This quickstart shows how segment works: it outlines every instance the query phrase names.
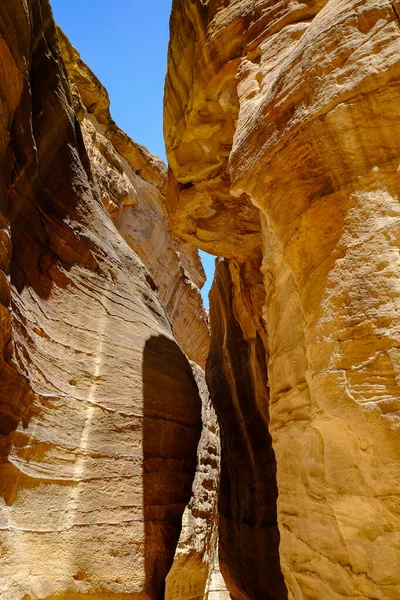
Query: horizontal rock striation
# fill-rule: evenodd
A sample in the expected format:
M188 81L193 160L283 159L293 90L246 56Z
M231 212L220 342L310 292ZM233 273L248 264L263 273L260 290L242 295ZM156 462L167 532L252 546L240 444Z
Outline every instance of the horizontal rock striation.
M0 5L0 228L0 597L5 600L80 600L94 598L152 600L163 597L164 580L171 566L181 527L182 514L191 494L201 422L201 401L189 362L177 343L150 274L114 226L101 201L93 152L89 158L76 112L48 0L14 0ZM164 173L138 148L142 188L163 186Z
M269 423L277 465L279 546L280 560L290 600L353 599L395 600L400 597L400 547L398 359L399 335L397 270L399 250L398 170L400 155L398 128L400 34L398 5L387 0L339 0L300 2L250 0L175 2L172 15L169 69L166 88L165 129L168 156L179 194L167 199L176 233L205 249L243 264L261 251L265 293L263 314L266 327L264 346L268 355ZM218 335L231 291L217 279L213 323ZM230 365L231 358L219 351L211 353L208 370L211 385L219 386L217 365ZM256 597L248 583L237 577L229 585L238 598ZM228 408L218 412L222 435L222 450L230 437ZM256 207L260 212L261 243L250 223ZM247 472L237 468L237 481L247 482ZM247 572L248 562L239 563L236 572ZM220 504L227 503L222 484ZM260 555L260 571L267 561Z
M110 115L110 101L106 90L82 60L61 30L59 30L62 52L74 96L74 104L81 126L84 141L88 154L92 173L99 190L100 196L116 227L128 244L144 263L150 272L173 328L175 337L187 356L204 368L209 348L208 318L202 302L199 288L204 284L205 276L197 250L188 243L182 242L172 233L166 208L167 172L165 165L141 146L136 143L117 127Z

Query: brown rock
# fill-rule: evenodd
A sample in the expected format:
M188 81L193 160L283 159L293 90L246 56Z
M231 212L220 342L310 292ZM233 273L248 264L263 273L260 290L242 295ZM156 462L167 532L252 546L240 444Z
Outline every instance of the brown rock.
M219 546L221 571L234 600L252 600L258 598L268 600L286 600L287 594L280 567L279 552L279 533L277 523L277 504L276 464L269 429L269 401L266 357L262 339L265 334L260 317L252 311L261 306L253 295L253 303L245 303L257 287L254 277L258 272L262 297L262 280L258 264L239 265L233 261L219 260L210 297L211 346L207 367L208 383L221 427L222 452L221 457L221 486L219 506L220 537Z
M146 269L116 230L101 203L75 112L48 0L14 0L0 5L0 188L1 194L0 295L0 424L0 596L6 600L110 598L155 599L163 594L164 579L171 565L180 531L182 513L189 499L195 468L197 443L199 438L201 402L188 360L174 340L169 322Z
M266 315L271 342L271 419L278 465L279 502L282 564L289 587L311 597L343 598L343 594L398 599L400 592L400 572L396 548L399 542L400 508L398 484L399 460L396 367L396 290L391 275L396 248L396 198L395 173L398 166L399 146L392 122L396 107L400 32L397 18L391 3L329 2L297 42L282 31L279 50L276 39L266 40L261 67L263 86L257 112L244 102L242 116L252 114L253 123L271 123L261 134L268 141L251 166L247 160L250 147L259 147L254 128L239 121L232 165L236 186L249 192L266 215L264 267L267 279L268 308ZM275 55L281 66L271 70L271 56ZM269 187L274 193L265 193L266 173Z
M214 408L212 407L203 371L192 363L196 380L202 399L202 416L203 428L197 454L197 467L192 489L192 496L183 516L181 533L173 564L166 581L165 600L197 600L201 598L213 600L229 600L229 595L219 572L218 557L218 497L220 474L220 446L219 429Z
M259 212L244 193L238 200L230 195L231 180L228 170L228 160L238 116L239 105L234 78L238 64L238 50L241 46L242 25L225 23L223 31L209 33L207 26L215 12L215 2L194 2L174 1L171 20L171 36L165 92L165 119L164 130L169 163L173 172L167 195L167 205L174 231L183 238L211 253L233 258L250 258L260 247L260 221ZM220 42L218 46L213 37L214 33Z
M169 160L181 194L169 200L173 226L180 235L214 252L241 262L254 256L253 231L239 212L251 202L261 210L266 333L265 344L269 354L268 371L270 428L277 463L278 509L281 563L290 599L339 600L343 597L388 600L400 598L399 530L400 526L397 355L399 338L397 267L398 257L399 77L400 33L397 3L364 0L291 2L174 0L169 69L166 90L165 130ZM220 338L230 292L219 283L214 294L214 325ZM229 371L231 360L215 345L217 356L210 359L209 380L217 386L215 360ZM238 597L256 597L248 582L227 581ZM219 411L223 448L230 438L228 410ZM237 481L246 482L247 472L237 468ZM234 381L242 379L234 369ZM227 503L222 487L221 503Z
M62 51L74 93L76 110L81 124L84 141L88 154L92 173L97 184L103 203L110 214L116 227L129 245L142 260L150 272L173 327L175 337L187 356L204 368L209 349L208 318L202 302L199 288L204 284L205 276L197 250L189 244L181 241L172 233L166 208L165 194L167 186L167 171L162 161L137 144L116 126L110 115L108 94L96 77L84 63L63 33L59 30Z

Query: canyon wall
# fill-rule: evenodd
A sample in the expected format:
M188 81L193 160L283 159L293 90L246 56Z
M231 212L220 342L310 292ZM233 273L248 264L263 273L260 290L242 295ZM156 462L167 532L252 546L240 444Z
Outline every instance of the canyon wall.
M171 235L162 204L167 175L161 162L121 133L109 118L108 100L102 86L78 60L66 70L48 0L14 0L0 6L0 323L0 597L5 600L129 598L153 600L164 597L165 578L172 564L181 529L181 518L190 499L196 466L196 451L201 431L201 400L192 367L180 346L202 365L208 350L208 329L198 290L204 276L196 253ZM62 35L64 57L77 57Z
M220 564L233 598L243 600L287 597L291 600L337 600L341 599L396 600L400 597L399 406L399 181L399 100L400 50L399 3L386 0L312 0L304 2L251 0L174 0L165 101L165 136L171 173L167 203L173 230L184 239L228 260L220 264L212 297L211 318L212 339L207 375L222 431ZM234 308L236 288L231 271L245 270L259 256L264 284L262 314L265 333L259 332L257 358L254 337L246 337L246 327ZM258 276L239 286L244 305L257 306L247 291L257 288ZM273 588L279 577L274 509L279 529L279 560L287 590ZM263 510L270 526L261 531ZM248 477L253 447L253 473ZM272 438L273 453L269 447L267 428ZM263 444L256 442L264 427ZM273 464L276 459L275 494ZM259 376L265 385L254 385Z
M204 368L209 349L208 318L201 299L200 290L205 281L205 275L196 248L174 236L169 221L165 199L168 183L167 170L163 162L127 136L113 121L110 114L110 101L106 90L82 60L63 33L59 28L62 52L73 93L75 110L80 122L84 141L93 174L102 200L116 227L133 251L142 259L154 281L172 326L175 337L188 357Z
M166 580L165 600L229 600L230 596L220 573L218 555L218 498L220 479L220 434L216 414L211 402L203 371L193 364L194 373L202 399L202 415L203 429L197 452L197 467L192 489L192 496L183 516L181 533L173 564Z
M212 334L211 347L207 367L207 380L221 427L221 475L219 509L220 537L219 541L220 563L225 580L234 598L242 598L242 590L246 590L246 597L285 600L287 596L279 559L279 536L276 505L277 500L276 463L268 427L269 417L268 375L263 338L266 334L259 314L264 296L259 262L239 264L232 260L220 260L218 264L210 298L210 319Z
M173 0L165 106L165 135L170 169L122 132L111 119L107 92L54 23L48 0L15 0L0 5L0 596L6 600L81 600L87 599L188 600L396 600L400 598L399 314L400 16L399 3L386 0ZM199 293L205 275L193 245L219 256L210 307L211 336Z

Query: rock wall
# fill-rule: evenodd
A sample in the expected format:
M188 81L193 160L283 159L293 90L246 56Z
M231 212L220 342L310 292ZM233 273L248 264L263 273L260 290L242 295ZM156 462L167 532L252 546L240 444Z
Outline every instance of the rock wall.
M166 207L167 171L162 161L137 144L115 125L110 115L110 101L106 90L82 60L61 30L59 30L62 53L74 94L74 106L79 119L93 175L99 189L100 196L116 227L131 248L142 260L151 274L172 325L175 337L188 357L204 368L209 349L208 318L201 299L200 290L205 281L205 276L197 250L191 245L176 238L172 232Z
M219 571L218 550L218 497L220 478L220 437L216 414L210 399L203 371L193 364L194 373L202 399L202 415L203 429L197 452L197 467L192 489L192 496L183 516L181 533L172 567L167 577L165 600L229 600L229 594Z
M264 297L259 263L248 263L240 265L234 261L220 259L210 296L211 347L207 367L207 376L209 387L221 426L222 451L221 456L221 476L219 510L219 525L220 529L219 552L221 571L233 598L239 600L256 598L286 600L287 595L279 560L279 533L277 523L277 502L276 463L269 431L269 402L267 364L263 340L265 334L259 311ZM259 286L260 298L255 296Z
M116 213L134 198L122 194L133 185L95 119L81 115L84 135L78 120L48 0L14 0L0 5L0 269L0 597L5 600L129 598L141 600L161 599L180 533L182 515L191 494L201 422L201 400L188 360L173 337L171 326L156 289L164 284L162 274L151 264L154 280L115 227L100 199L114 200L103 191L108 187L116 189ZM157 200L166 178L161 165L128 140L127 147L141 159L140 175L131 175L142 201L147 192ZM180 290L183 269L176 268L179 280L173 284ZM199 281L198 265L191 267L186 267ZM194 302L188 320L192 322L197 309ZM109 150L109 166L102 160ZM86 140L93 135L93 148Z
M268 358L269 424L277 466L279 552L289 600L394 599L400 598L399 405L398 395L399 293L397 274L399 251L399 120L400 32L398 3L385 0L311 0L304 3L288 1L216 0L173 1L165 109L165 134L175 193L166 198L175 232L203 248L244 265L262 250L262 269L266 294L263 311L266 333L263 343ZM249 562L242 556L227 582L235 598L266 598L240 576L249 571ZM219 278L214 292L216 335L220 336L221 321L229 322L231 289ZM232 358L217 347L217 356L211 352L208 370L211 387L220 385L217 365L225 364L232 381ZM230 442L232 414L227 408L219 412L223 447ZM249 474L240 463L228 480L245 486ZM247 392L228 396L229 408L236 401L242 411L247 407ZM252 568L265 573L265 585L272 583L264 554ZM263 501L254 491L252 513L256 514ZM220 507L229 506L229 497L221 485ZM239 543L230 551L240 553Z
M387 0L278 0L173 0L165 109L165 132L170 170L121 132L110 117L108 94L53 22L48 0L16 0L0 5L0 596L6 600L78 600L103 598L149 600L287 600L396 600L400 597L399 402L399 165L400 8ZM198 292L205 276L192 244L220 256L211 301L211 343L206 374L221 432L221 460L216 420L200 372L185 356L204 366L209 346L208 323Z

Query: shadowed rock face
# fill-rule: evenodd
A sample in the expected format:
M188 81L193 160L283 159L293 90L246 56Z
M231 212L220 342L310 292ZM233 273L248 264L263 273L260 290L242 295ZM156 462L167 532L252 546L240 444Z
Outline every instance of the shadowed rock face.
M271 437L268 429L269 407L267 368L265 352L261 337L246 313L241 294L246 288L246 272L231 261L219 260L211 293L210 315L212 332L211 347L207 367L207 375L209 387L221 426L221 475L219 508L220 514L220 536L219 547L221 570L233 598L240 600L285 600L287 596L279 561L279 536L276 505L277 495L276 466ZM246 565L246 569L238 569L238 565Z
M398 438L399 414L398 398L399 296L397 270L399 250L399 85L400 32L397 3L364 0L292 2L174 0L165 105L165 137L177 195L170 195L169 206L176 233L208 250L243 263L261 249L265 294L263 313L266 331L263 341L268 356L269 424L277 466L277 511L280 536L280 560L290 599L339 600L343 597L394 600L400 597L399 531L400 527L399 477L400 461ZM251 597L252 589L240 576L248 570L248 561L239 559L230 586L237 597ZM223 446L228 443L231 417L227 410L219 411ZM256 242L248 217L259 208L261 237ZM227 304L218 299L214 320L218 334ZM218 370L210 354L208 381L218 389ZM248 482L248 473L239 464L234 475L239 482ZM217 364L230 364L230 357L216 355ZM214 297L220 298L223 286L218 282ZM228 504L221 485L221 504ZM261 502L254 496L254 515ZM267 562L260 554L260 572Z
M151 600L162 596L165 577L170 567L181 528L181 517L190 496L200 432L201 403L190 365L172 336L171 327L147 270L117 231L102 204L78 122L48 0L14 0L0 5L0 228L0 558L0 596L6 600L34 599L133 598Z
M201 598L209 600L228 600L230 597L220 573L218 562L218 497L220 473L220 451L219 430L216 414L210 399L203 371L197 366L192 364L196 381L202 397L202 415L203 429L197 452L197 466L192 488L192 496L183 516L181 533L172 567L166 581L165 600L197 600Z
M148 593L150 598L164 598L164 581L171 567L176 546L180 535L182 514L188 501L193 479L194 466L196 462L196 444L199 438L199 418L201 411L201 402L189 362L176 343L163 334L146 341L143 357L143 402L144 410L143 433L143 499L145 530L144 549L146 578L148 583ZM164 390L164 394L160 395L160 390Z

